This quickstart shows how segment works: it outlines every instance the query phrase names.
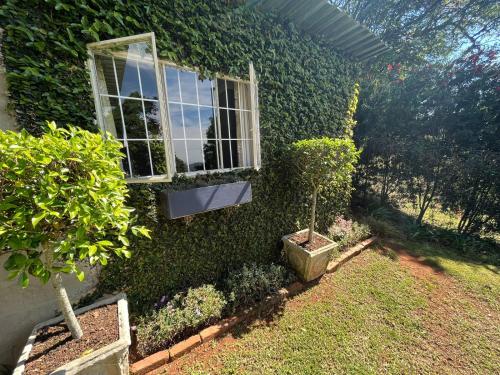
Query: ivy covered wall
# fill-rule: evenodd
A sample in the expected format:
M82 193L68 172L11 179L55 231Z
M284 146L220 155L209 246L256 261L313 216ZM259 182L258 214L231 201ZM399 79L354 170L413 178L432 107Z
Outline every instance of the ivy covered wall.
M204 75L211 76L215 71L234 76L247 77L249 61L254 62L259 82L261 141L263 165L262 170L192 178L176 178L170 184L131 185L130 204L136 208L141 222L152 230L153 241L141 240L133 244L134 254L131 260L114 260L101 274L101 290L123 289L128 293L132 308L138 312L164 294L170 294L186 287L219 280L230 269L241 266L245 262L280 261L280 237L304 226L307 208L300 187L290 179L286 147L294 140L326 135L334 137L347 133L352 125L352 108L357 68L353 62L337 54L325 43L300 33L292 25L276 16L241 7L235 7L224 1L180 0L138 1L114 0L85 0L75 1L53 0L7 0L0 8L0 25L5 31L2 47L7 71L10 104L15 109L18 124L34 133L39 133L45 120L54 120L61 125L69 123L96 130L89 78L85 67L86 43L152 31L156 34L159 57L182 65L199 67ZM159 212L158 192L164 189L175 189L244 179L252 181L253 203L198 215L188 219L168 220ZM318 220L323 230L346 205L349 195L323 194Z

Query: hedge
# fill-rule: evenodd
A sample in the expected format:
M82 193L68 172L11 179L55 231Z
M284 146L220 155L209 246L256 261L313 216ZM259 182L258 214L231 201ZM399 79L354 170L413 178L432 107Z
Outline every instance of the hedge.
M44 120L54 120L60 125L71 123L89 129L96 129L89 77L85 67L86 43L152 31L156 34L159 57L182 65L199 67L203 75L212 76L216 72L247 78L249 61L254 62L259 82L261 139L263 166L262 170L192 178L178 177L170 184L133 185L129 204L136 208L143 224L151 228L153 240L137 240L131 245L134 252L131 260L112 262L101 274L100 290L122 289L127 292L134 310L141 311L164 294L171 295L182 289L218 281L231 270L240 267L244 263L277 261L280 257L280 237L306 225L306 197L289 176L287 147L295 140L322 136L335 137L350 133L357 92L355 81L359 66L335 52L327 43L303 34L291 24L275 15L217 1L187 0L155 1L97 0L63 1L59 0L7 0L0 8L0 26L5 30L2 49L6 66L11 106L15 109L18 123L32 133L39 134ZM197 215L188 220L168 220L159 212L158 191L231 180L251 180L253 192L253 202L245 205ZM323 195L318 221L324 229L345 206L349 198L348 192L343 196Z

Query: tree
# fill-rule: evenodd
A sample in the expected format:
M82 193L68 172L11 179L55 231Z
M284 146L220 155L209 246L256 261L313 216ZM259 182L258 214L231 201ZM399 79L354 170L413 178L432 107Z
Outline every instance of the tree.
M10 254L4 265L9 274L9 279L17 278L22 287L28 287L30 274L45 283L51 278L61 312L74 339L79 339L83 333L73 311L61 278L61 273L74 273L81 282L85 278L78 262L88 261L92 265L98 263L106 265L111 254L123 257L130 257L128 234L149 236L149 231L145 227L131 226L133 209L126 207L127 187L120 166L122 145L108 134L106 140L99 134L95 134L71 126L67 129L57 128L55 123L48 123L48 132L38 138L30 135L24 130L19 133L0 131L0 252Z
M316 207L317 197L321 190L327 187L335 189L339 194L346 193L350 194L351 190L351 180L360 152L356 150L354 143L351 139L333 139L325 137L324 138L296 141L292 146L293 160L301 182L305 184L306 188L311 192L311 207L308 237L309 242L313 241L316 213Z

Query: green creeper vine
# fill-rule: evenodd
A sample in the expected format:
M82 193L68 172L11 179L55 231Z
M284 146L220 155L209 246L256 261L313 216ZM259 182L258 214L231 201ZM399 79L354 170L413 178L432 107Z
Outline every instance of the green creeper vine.
M60 126L70 123L89 129L96 129L88 74L85 67L86 43L147 32L155 31L159 58L185 65L198 67L204 75L210 76L217 72L233 76L246 77L250 60L255 64L259 85L261 140L263 167L259 172L249 171L190 179L178 177L171 184L133 185L129 204L136 208L143 224L152 230L153 241L134 240L132 258L129 262L113 261L101 275L101 290L125 289L135 311L142 310L161 295L173 293L188 286L217 281L229 271L247 262L264 262L280 260L280 237L306 225L307 198L300 188L289 182L287 148L296 140L323 136L336 137L351 133L357 90L354 84L358 69L354 63L338 54L326 43L299 32L293 25L277 16L246 8L227 5L225 1L179 0L138 1L116 0L22 0L6 0L0 8L0 26L5 30L2 48L7 71L10 104L15 110L18 123L30 132L38 134L45 120L55 120ZM177 189L195 185L216 183L247 178L252 182L253 203L194 216L190 221L165 219L160 212L157 193L163 189ZM318 223L323 230L339 211L346 206L350 196L333 196L325 189L319 202Z

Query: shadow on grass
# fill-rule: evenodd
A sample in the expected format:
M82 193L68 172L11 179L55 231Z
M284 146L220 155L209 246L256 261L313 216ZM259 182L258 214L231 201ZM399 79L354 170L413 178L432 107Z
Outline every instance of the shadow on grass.
M368 209L359 206L354 209L360 221L364 222L370 226L374 234L382 238L403 241L408 252L415 256L430 257L439 257L461 262L482 266L498 275L500 264L500 244L492 239L481 238L477 235L463 235L452 229L439 227L435 225L426 223L422 225L416 225L413 217L397 208L390 206L377 206L372 204ZM440 266L436 260L428 259L429 265Z
M286 297L279 295L274 295L269 297L252 308L252 312L247 315L244 320L231 329L226 333L218 338L216 339L219 340L230 334L235 338L240 338L249 333L257 326L264 326L271 327L281 318L288 303L310 289L318 285L321 279L318 279L304 284L305 288L294 294Z

